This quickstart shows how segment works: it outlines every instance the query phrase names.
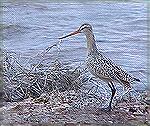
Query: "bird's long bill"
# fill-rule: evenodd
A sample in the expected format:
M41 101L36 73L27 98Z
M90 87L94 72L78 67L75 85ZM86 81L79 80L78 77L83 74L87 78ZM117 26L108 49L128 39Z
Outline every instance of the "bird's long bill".
M65 36L59 38L59 39L63 39L76 34L80 33L80 31L78 30L76 31L71 33Z

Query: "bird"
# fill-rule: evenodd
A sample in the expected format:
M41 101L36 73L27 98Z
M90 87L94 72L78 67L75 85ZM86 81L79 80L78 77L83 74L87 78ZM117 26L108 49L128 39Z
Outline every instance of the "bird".
M111 111L112 109L112 102L116 92L116 89L114 85L117 82L121 84L123 86L128 89L131 88L131 83L135 81L140 82L140 80L136 78L132 75L130 75L127 71L123 69L115 63L110 59L104 55L104 53L99 50L98 49L96 43L95 36L94 38L93 30L91 25L87 23L84 23L76 30L65 36L59 38L59 39L63 39L68 37L74 35L81 33L85 34L87 41L87 57L86 62L88 70L91 74L107 83L111 90L111 96L110 101L108 107L102 108L100 109L106 111Z

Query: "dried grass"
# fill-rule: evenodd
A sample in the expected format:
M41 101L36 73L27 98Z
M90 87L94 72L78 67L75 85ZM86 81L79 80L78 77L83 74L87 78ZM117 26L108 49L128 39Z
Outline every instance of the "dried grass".
M5 95L4 97L6 101L12 101L10 102L19 101L30 97L33 98L37 98L41 96L41 94L45 93L60 92L67 92L67 93L71 91L77 92L82 94L83 95L78 97L83 97L84 94L86 98L87 97L91 97L95 98L97 97L99 100L99 96L95 96L98 88L98 83L96 86L94 83L94 81L90 81L90 75L89 77L86 70L87 69L82 66L72 67L74 66L68 65L63 65L63 63L58 59L53 60L55 61L48 61L48 63L44 64L46 55L53 47L58 46L56 45L60 43L57 43L45 49L42 53L37 54L36 58L40 56L40 61L39 59L37 63L32 62L32 58L27 59L26 63L27 64L23 65L18 61L21 61L21 55L13 52L3 52L3 79L4 85L3 90L4 88ZM78 98L81 99L86 99L84 98ZM95 85L95 86L92 86L92 84ZM101 102L100 100L97 101Z

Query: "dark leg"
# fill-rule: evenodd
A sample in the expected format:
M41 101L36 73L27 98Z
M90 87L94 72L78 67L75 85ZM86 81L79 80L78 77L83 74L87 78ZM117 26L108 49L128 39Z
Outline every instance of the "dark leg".
M116 90L112 82L108 82L108 85L111 89L112 93L111 98L109 104L110 105L106 108L103 108L100 110L105 111L111 111L112 106L111 108L111 106L113 98L115 94Z
M115 94L116 90L112 82L111 82L109 83L108 84L111 89L112 93L112 94L109 105L108 107L110 108L111 111L111 106L113 98Z

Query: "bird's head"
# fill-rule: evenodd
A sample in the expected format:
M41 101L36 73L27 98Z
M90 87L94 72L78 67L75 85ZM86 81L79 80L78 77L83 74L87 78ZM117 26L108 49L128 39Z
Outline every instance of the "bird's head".
M78 30L81 32L79 33L85 33L89 31L92 31L92 26L90 24L86 24L86 23L82 25L81 25Z
M59 39L67 38L67 37L77 34L81 33L85 33L86 35L86 33L91 31L92 33L92 26L89 24L85 24L87 23L83 24L75 31L67 35L60 38Z

